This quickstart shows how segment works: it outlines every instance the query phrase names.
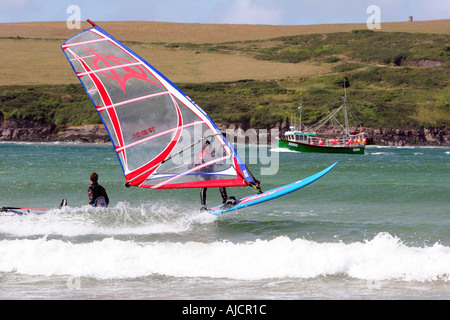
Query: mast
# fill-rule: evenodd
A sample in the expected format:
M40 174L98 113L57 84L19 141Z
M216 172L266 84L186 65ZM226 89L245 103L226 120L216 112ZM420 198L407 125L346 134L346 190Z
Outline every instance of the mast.
M93 28L94 27L97 27L97 24L89 19L87 19L87 22L91 24Z
M347 136L349 133L348 115L347 113L347 102L346 87L345 78L344 81L344 115L345 125L345 129Z
M302 132L302 103L299 103L299 108L298 106L299 114L299 131Z

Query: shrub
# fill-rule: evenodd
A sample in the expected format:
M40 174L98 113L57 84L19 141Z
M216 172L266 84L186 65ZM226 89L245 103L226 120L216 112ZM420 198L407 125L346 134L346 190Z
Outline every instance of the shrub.
M324 59L324 62L329 63L335 63L341 60L340 58L333 56L329 57L328 57Z

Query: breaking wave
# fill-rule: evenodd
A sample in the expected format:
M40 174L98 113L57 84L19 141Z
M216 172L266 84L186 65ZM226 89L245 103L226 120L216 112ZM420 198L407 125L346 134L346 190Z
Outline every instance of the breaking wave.
M176 277L200 277L251 280L277 278L313 278L321 276L342 275L357 279L374 280L431 281L448 281L450 272L450 248L437 243L427 247L415 247L407 246L399 239L387 233L380 233L372 239L361 242L346 243L320 243L303 239L292 239L282 236L269 240L259 240L241 243L234 243L227 241L217 241L209 243L192 241L186 242L161 241L149 242L126 241L109 238L87 243L77 243L49 238L5 240L0 241L0 272L13 272L32 275L69 275L77 277L91 277L103 279L116 278L133 278L154 275L162 275Z

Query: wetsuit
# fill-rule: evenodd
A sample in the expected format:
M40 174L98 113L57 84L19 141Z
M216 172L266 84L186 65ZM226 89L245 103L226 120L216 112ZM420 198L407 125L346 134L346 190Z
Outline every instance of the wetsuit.
M91 184L88 189L89 201L89 205L91 205L95 207L100 206L107 207L109 203L109 199L105 189L102 186L95 182Z
M202 206L206 206L206 196L207 188L201 188L200 195L201 202ZM219 187L219 189L223 202L222 202L223 204L227 202L228 197L227 196L226 188L224 187Z

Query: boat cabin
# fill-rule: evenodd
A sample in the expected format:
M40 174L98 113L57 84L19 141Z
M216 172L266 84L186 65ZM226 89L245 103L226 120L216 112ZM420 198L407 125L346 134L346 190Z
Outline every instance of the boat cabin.
M312 136L313 137L317 135L314 133L308 133L297 131L289 131L285 133L285 139L291 141L293 141L305 144L309 144L311 140Z

